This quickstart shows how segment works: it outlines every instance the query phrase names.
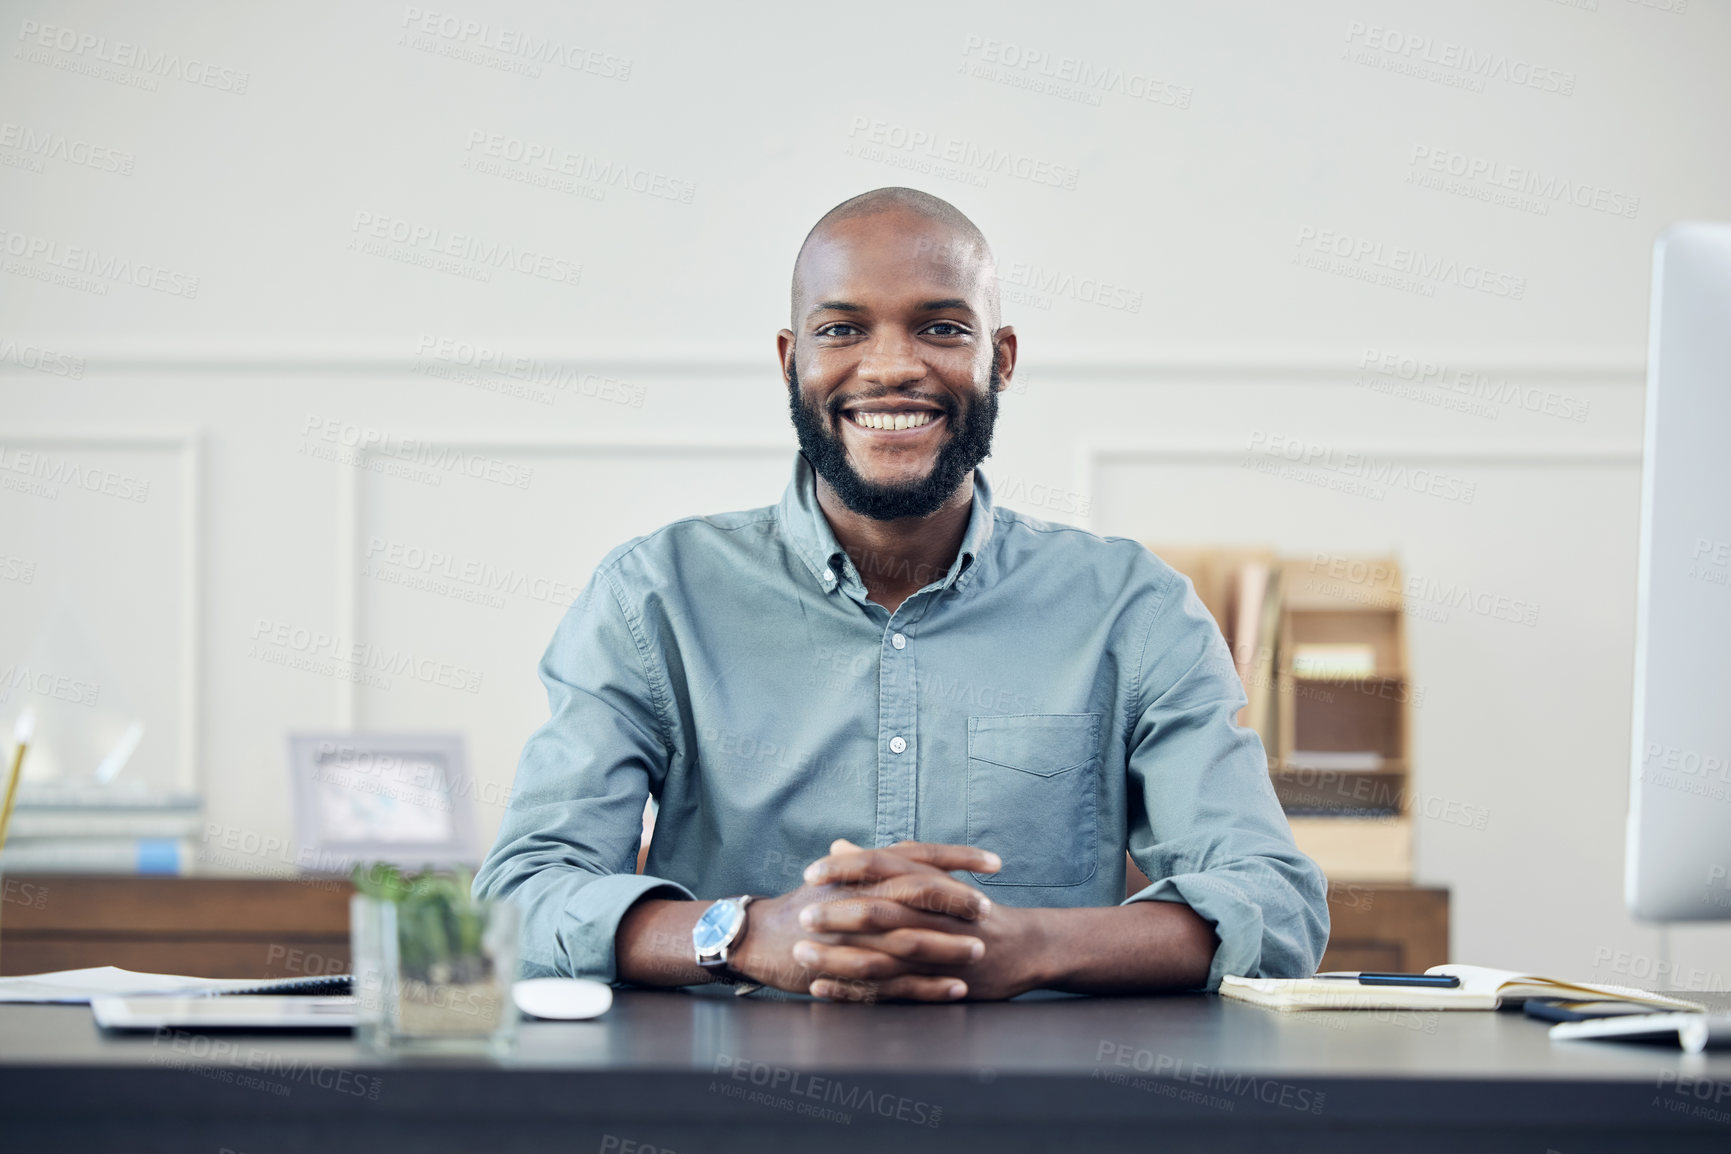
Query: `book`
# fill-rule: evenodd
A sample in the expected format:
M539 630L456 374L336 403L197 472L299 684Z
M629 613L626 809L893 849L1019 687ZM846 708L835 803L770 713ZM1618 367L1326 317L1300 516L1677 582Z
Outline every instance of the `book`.
M1492 1010L1530 998L1550 998L1581 1002L1600 1000L1633 1002L1660 1010L1705 1013L1705 1005L1652 992L1612 985L1567 982L1538 975L1464 964L1443 964L1424 971L1428 975L1449 975L1460 979L1458 988L1359 985L1356 981L1340 978L1271 979L1228 976L1221 980L1220 995L1281 1012L1317 1010Z
M1257 615L1251 668L1247 688L1248 703L1242 724L1257 731L1267 752L1278 750L1278 734L1276 728L1276 647L1279 634L1282 599L1280 569L1266 570L1261 586L1261 601L1254 609Z
M185 874L195 858L194 846L189 838L106 836L82 837L25 837L10 838L0 858L0 868L13 873L68 873Z
M199 809L179 806L50 804L19 800L10 829L10 839L161 838L195 840L201 834L201 813Z
M1266 564L1252 562L1244 565L1238 570L1231 595L1230 632L1228 639L1232 649L1235 667L1247 691L1252 685L1258 647L1267 640L1260 636L1261 612L1270 571Z
M1334 680L1372 677L1376 671L1375 648L1369 644L1352 644L1307 642L1294 646L1291 661L1293 676L1300 678Z
M1258 564L1266 568L1276 563L1273 550L1260 547L1159 545L1149 544L1149 548L1164 561L1191 581L1196 593L1230 645L1235 641L1236 607L1241 570L1248 564Z
M1287 768L1326 771L1372 772L1382 770L1388 760L1380 753L1372 751L1306 750L1292 750L1283 762Z
M168 996L193 997L231 995L348 993L352 981L349 975L321 975L276 979L221 979L134 972L111 966L0 978L0 1003L85 1004L97 997Z

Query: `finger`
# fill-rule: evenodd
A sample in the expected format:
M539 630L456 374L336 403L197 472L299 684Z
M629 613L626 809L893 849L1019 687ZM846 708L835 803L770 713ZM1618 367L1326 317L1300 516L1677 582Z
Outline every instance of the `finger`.
M804 872L805 882L816 885L834 882L858 882L915 872L944 873L965 870L989 873L997 872L1002 864L997 855L971 847L906 842L884 849L871 850L857 849L835 852L812 863Z
M837 977L855 980L882 980L903 975L908 971L908 963L877 950L843 945L828 945L801 939L792 950L796 961L823 977Z
M846 932L883 931L907 925L920 915L915 911L892 900L851 896L850 891L843 891L843 895L814 902L799 910L798 923L803 930L818 932Z
M808 992L817 997L833 1001L872 1002L886 1001L951 1002L967 996L967 985L960 979L919 975L906 975L880 982L851 981L833 978L820 978L812 983Z
M857 882L930 869L910 858L884 850L856 849L831 854L808 865L804 872L804 880L809 884L818 885L836 882Z
M861 898L884 898L920 911L968 921L979 921L988 916L992 908L992 902L985 894L944 874L935 873L897 877L857 887L857 896Z
M981 873L996 873L1003 867L999 854L976 847L952 844L903 841L887 847L887 851L925 863L945 872L966 871Z
M841 941L843 945L875 950L910 963L917 963L922 967L961 967L977 962L985 954L985 943L978 937L920 929L905 928L879 934L848 935Z
M802 929L816 933L850 933L885 932L902 928L916 928L948 933L963 933L970 923L961 919L925 912L888 897L867 896L863 890L843 890L839 895L818 900L800 910L797 920Z
M843 838L837 838L831 844L829 853L833 855L853 851L858 851L863 848L847 839Z

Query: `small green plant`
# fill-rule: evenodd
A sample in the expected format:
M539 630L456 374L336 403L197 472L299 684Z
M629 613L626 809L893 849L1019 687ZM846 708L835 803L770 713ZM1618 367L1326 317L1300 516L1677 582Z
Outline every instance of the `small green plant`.
M490 978L493 960L483 952L482 940L486 919L471 897L471 873L460 868L449 871L429 870L406 876L392 863L376 863L369 867L356 867L353 876L356 891L369 898L396 905L399 967L404 978L434 985L475 983Z

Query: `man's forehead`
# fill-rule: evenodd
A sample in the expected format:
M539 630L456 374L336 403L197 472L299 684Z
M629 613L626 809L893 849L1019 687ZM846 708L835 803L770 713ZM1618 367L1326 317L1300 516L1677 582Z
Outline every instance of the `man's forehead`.
M904 213L884 213L833 222L812 237L800 259L799 277L807 310L822 300L845 299L850 289L857 292L869 288L879 292L890 285L918 296L964 296L980 285L985 253L979 243L945 223Z

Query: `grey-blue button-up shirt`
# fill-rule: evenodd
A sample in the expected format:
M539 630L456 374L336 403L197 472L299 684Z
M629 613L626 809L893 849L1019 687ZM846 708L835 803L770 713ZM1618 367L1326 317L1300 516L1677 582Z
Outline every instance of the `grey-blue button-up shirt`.
M644 895L691 898L788 893L837 836L871 847L907 840L972 844L1000 854L1003 870L967 879L1008 906L1109 906L1125 900L1125 850L1153 882L1127 899L1185 902L1217 930L1209 989L1225 974L1296 977L1313 973L1329 935L1324 876L1296 847L1270 782L1259 737L1234 723L1245 698L1220 632L1185 579L1135 541L1104 537L994 507L985 477L976 471L974 506L957 558L892 613L875 603L817 504L814 474L802 456L779 506L678 521L610 552L559 625L540 667L552 716L527 742L499 837L474 881L477 895L510 895L524 910L524 972L615 979L614 933L626 909ZM646 798L658 799L658 815L644 874L634 873Z

